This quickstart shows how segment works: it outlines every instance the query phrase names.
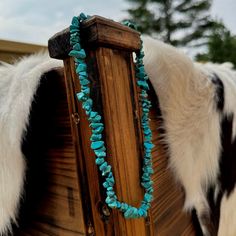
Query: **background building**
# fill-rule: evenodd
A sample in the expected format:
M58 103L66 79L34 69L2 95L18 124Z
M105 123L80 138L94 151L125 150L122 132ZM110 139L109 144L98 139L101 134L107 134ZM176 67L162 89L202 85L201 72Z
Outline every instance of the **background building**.
M20 57L31 54L37 52L45 50L47 50L47 47L45 46L38 45L26 43L14 42L15 41L0 40L0 61L11 63L13 62Z

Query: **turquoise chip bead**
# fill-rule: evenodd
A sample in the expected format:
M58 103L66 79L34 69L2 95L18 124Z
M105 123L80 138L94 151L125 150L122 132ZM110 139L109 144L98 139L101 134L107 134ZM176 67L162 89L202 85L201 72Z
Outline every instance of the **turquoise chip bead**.
M82 107L87 110L87 107L91 107L93 104L93 103L92 99L88 98L85 102L84 101Z
M98 113L96 112L91 112L90 117L91 118L95 118L93 117L97 116Z
M87 65L85 63L81 63L82 64L79 64L78 69L79 73L81 71L86 71L87 69Z
M110 177L106 178L106 182L109 183L109 186L113 186L115 182L113 175L112 177Z
M98 115L93 118L88 118L93 122L97 122L98 124L101 120L101 116L99 115Z
M152 150L153 149L145 149L145 155L147 155L151 154Z
M151 158L152 156L150 152L149 153L145 153L145 158Z
M103 152L106 151L106 147L104 146L103 146L100 148L93 151L99 152Z
M112 178L113 177L113 173L109 173L108 178Z
M147 211L146 211L142 208L141 207L138 209L138 213L140 217L147 217Z
M142 182L141 185L146 189L152 187L153 181L150 181L146 182Z
M77 56L78 58L85 59L86 58L86 54L84 49L82 49L78 51L78 55Z
M100 134L92 134L90 140L93 141L100 141L102 137L102 135Z
M71 38L70 39L70 44L73 45L76 43L77 43L77 39ZM67 55L72 56L70 54Z
M110 197L108 196L105 201L107 204L112 204L110 203L116 202L116 198L112 197Z
M91 143L91 148L94 149L98 149L104 146L104 141L95 141Z
M79 23L79 20L77 16L74 16L72 19L71 25L72 24L73 25L77 25L75 26L79 25L80 21Z
M102 169L102 176L104 176L108 174L111 170L111 166L109 165L105 167L103 171Z
M128 204L124 203L121 203L121 209L122 211L126 211L128 208L129 207Z
M117 208L117 201L115 201L108 204L109 207L114 209Z
M144 201L148 202L148 203L152 201L153 197L151 194L147 193L145 193L144 196Z
M95 163L98 165L100 165L104 163L105 159L103 158L96 158Z
M80 75L87 76L88 76L87 72L86 71L87 68L82 65L84 64L79 64L76 69L76 73Z
M152 194L154 191L153 187L150 187L146 189L146 192L150 194Z
M91 109L87 110L85 110L86 115L89 116L90 112L91 114Z
M149 181L150 179L150 175L144 176L144 175L141 177L143 181ZM146 173L145 172L145 174L146 174Z
M142 168L145 173L153 174L154 172L152 167L150 167L146 166Z
M141 208L145 211L149 210L148 209L148 206L146 202L145 202L143 199L142 204L140 208Z
M99 127L103 127L104 126L103 123L91 123L89 126L94 129L98 128Z
M82 92L88 95L90 94L90 88L86 88L82 89Z
M143 92L140 94L141 97L146 98L148 97L148 94L145 92L147 91Z
M74 50L77 51L81 50L81 46L80 43L76 43L73 47Z
M102 133L102 132L104 129L104 127L98 127L98 128L93 130L93 133L98 134Z
M121 208L121 203L118 201L116 202L117 206L116 206L118 209Z
M88 77L88 73L85 71L80 71L78 74L81 76Z
M108 165L107 161L106 163L105 161L99 168L101 171L105 170L105 169Z
M71 34L71 38L73 38L78 39L80 35L79 31L76 32L72 33Z
M149 179L150 178L150 174L146 173L143 173L142 177Z
M145 69L143 65L138 68L140 73L145 73Z
M150 129L151 128L145 128L147 129L143 129L145 130L143 131L145 135L150 135L152 133Z
M109 183L105 182L104 181L103 186L104 188L108 188L109 187ZM108 196L108 195L107 194L107 196ZM110 197L110 196L109 195L109 197Z
M95 155L98 157L106 157L106 152L103 151L99 151L95 150Z
M111 208L117 208L117 202L113 202L111 203L110 203L107 205Z
M76 33L80 32L79 31L79 28L77 27L78 28L74 28L76 27L71 25L70 28L70 32L71 34Z
M138 80L137 82L138 86L146 90L149 90L149 87L147 82L146 81Z
M113 191L113 187L109 187L108 186L107 191Z
M83 109L87 111L88 112L92 111L91 110L91 106L88 104L83 104Z
M144 78L146 75L146 73L144 73L138 72L137 74L136 72L136 77L140 79L144 80Z
M77 63L83 63L85 61L82 59L78 58L74 58L74 61Z
M83 92L79 92L78 94L77 92L77 97L79 101L85 101L87 98Z
M144 57L144 53L145 52L141 51L139 57L142 58Z
M144 162L144 164L147 165L151 165L152 161L150 159L146 159L145 157Z
M69 56L76 57L77 57L78 53L79 52L75 50L71 50L69 54Z
M74 30L80 31L80 29L79 25L75 25L71 24L70 27L70 32Z
M79 16L80 19L81 17L81 20L86 20L87 18L87 16L83 13L82 12Z
M78 51L76 50L71 50L69 54L69 56L75 57L81 59L85 59L86 58L86 54L84 50L85 49L82 49ZM75 39L71 38L72 41ZM74 42L77 43L77 42L78 41Z
M144 143L144 147L147 149L152 149L154 146L155 145L150 142L145 141Z
M149 108L143 108L142 111L146 113L150 112L149 111Z
M132 216L134 212L134 208L133 207L129 207L124 213L124 217L128 219L131 218L132 218Z
M80 84L82 85L86 85L90 84L90 81L86 79L81 79L81 76L80 79Z
M107 196L112 197L116 194L115 193L114 191L107 191Z

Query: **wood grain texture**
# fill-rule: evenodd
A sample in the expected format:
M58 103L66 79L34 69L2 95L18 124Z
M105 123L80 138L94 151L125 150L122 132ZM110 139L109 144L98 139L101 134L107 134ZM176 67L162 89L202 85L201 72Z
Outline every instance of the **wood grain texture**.
M17 59L26 55L31 55L29 54L35 53L41 51L45 50L46 52L47 48L46 46L32 44L16 42L12 41L4 40L0 40L0 61L11 63L15 62Z
M89 78L91 82L92 97L94 101L94 106L96 110L103 114L105 126L105 139L107 147L108 161L112 166L116 181L116 189L118 196L121 201L126 201L138 207L143 197L143 192L140 186L140 168L141 155L140 136L141 132L137 132L138 126L136 112L138 98L137 97L136 87L132 78L134 79L134 70L131 62L132 58L131 53L127 52L121 52L114 49L102 48L98 48L95 50L87 50L88 55ZM80 104L72 94L71 109L72 114L78 112L80 119L78 127L78 132L74 137L77 142L82 153L81 159L83 159L81 171L86 170L89 198L91 209L93 226L97 235L145 235L152 230L147 230L144 219L129 220L125 220L121 214L117 211L109 212L110 216L105 217L99 206L105 206L105 194L102 185L103 180L98 174L97 168L94 162L94 154L91 150L89 140L91 132L86 116ZM74 89L74 94L80 90L79 81L75 73L73 60L65 60L65 68L67 79L68 88Z
M28 169L26 180L26 190L19 219L19 228L15 229L14 235L26 235L39 236L50 235L71 236L86 235L86 230L83 215L83 210L77 166L77 159L72 138L70 119L64 77L62 73L50 72L43 79L35 97L32 107L30 118L30 123L22 145L22 148L26 158Z
M81 33L82 41L84 41L87 46L89 45L93 47L98 46L102 46L116 48L131 51L137 51L140 47L139 33L136 31L118 23L109 19L104 18L99 16L94 16L89 19L85 21L81 24ZM50 56L54 58L61 59L66 59L71 49L70 42L70 35L69 28L57 33L49 39L48 44L48 48Z
M153 143L155 144L155 148L153 150L153 160L154 174L152 178L154 182L154 200L151 208L152 222L154 225L154 235L159 236L195 236L194 228L191 222L191 215L183 212L182 209L184 201L184 196L183 192L181 188L175 181L172 175L171 171L168 167L168 157L165 144L160 141L164 131L160 127L163 125L160 118L161 114L159 109L158 100L153 89L151 89L150 94L150 98L152 102L152 107L150 115L150 124L153 134Z
M137 102L137 98L133 99L135 94L132 86L135 81L131 79L135 77L130 67L131 63L131 58L129 53L105 48L99 48L97 51L97 57L99 58L98 65L100 73L100 79L102 95L103 111L104 122L106 126L105 129L106 141L108 152L108 161L112 164L114 174L116 181L116 191L119 199L137 207L139 206L143 197L143 192L140 186L141 153L140 144L140 137L137 132L138 127L135 126L136 107L138 106ZM119 231L124 226L124 235L146 235L145 224L144 219L126 220L120 215L117 215L119 223Z
M125 220L119 211L108 209L105 203L105 194L102 184L104 180L99 174L94 158L94 154L90 147L90 130L86 115L76 97L76 92L80 91L80 85L75 71L73 59L67 57L68 44L68 37L63 34L59 34L49 42L50 48L54 50L51 55L58 58L64 58L65 72L65 81L62 75L48 76L41 85L33 105L29 128L23 146L23 150L29 163L25 204L22 210L20 225L15 231L15 235L34 236L65 236L88 235L113 236L195 236L189 216L182 212L183 196L181 189L174 181L168 168L168 158L160 141L160 124L157 100L152 90L151 96L153 106L150 117L153 134L153 140L156 145L153 151L154 180L154 199L149 215L146 219L139 219ZM108 161L112 166L116 181L115 188L120 201L125 201L138 207L143 197L143 190L140 185L143 148L143 137L140 126L140 112L131 51L138 47L138 34L130 31L125 27L99 17L95 17L86 23L88 25L83 29L89 38L81 42L86 48L88 70L91 83L91 95L94 102L94 109L102 114L105 125L104 137L107 147Z

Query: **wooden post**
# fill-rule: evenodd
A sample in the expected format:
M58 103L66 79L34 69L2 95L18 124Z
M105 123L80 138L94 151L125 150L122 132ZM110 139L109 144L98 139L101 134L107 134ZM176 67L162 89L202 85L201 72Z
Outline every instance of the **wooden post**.
M143 197L143 191L140 185L140 178L142 158L142 136L140 126L140 114L136 84L134 74L134 69L132 57L132 52L137 51L140 47L140 43L139 34L135 31L105 18L94 16L82 24L82 43L86 50L89 75L89 79L91 82L91 95L94 101L95 108L104 118L105 129L104 136L107 148L108 160L112 167L116 182L115 189L120 201L124 201L138 207ZM139 219L125 220L122 215L116 210L111 211L105 204L105 194L102 185L103 180L99 175L95 163L94 154L90 148L90 142L89 138L91 133L86 116L75 96L80 89L79 81L75 72L73 59L67 56L70 50L69 39L69 29L57 34L49 40L49 51L51 57L64 60L67 92L72 128L73 140L77 151L78 167L78 172L81 189L82 202L84 202L84 220L87 227L87 233L91 235L95 234L101 236L105 235L140 236L152 235L152 224L146 224L146 219Z

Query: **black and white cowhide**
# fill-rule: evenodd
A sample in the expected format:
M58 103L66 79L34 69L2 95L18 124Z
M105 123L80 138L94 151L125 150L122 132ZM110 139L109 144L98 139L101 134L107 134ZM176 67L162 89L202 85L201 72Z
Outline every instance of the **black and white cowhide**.
M147 37L143 37L145 54L144 64L153 86L158 96L166 133L165 140L168 146L169 157L169 165L173 172L175 177L183 187L185 192L185 210L193 212L197 218L200 224L199 235L210 236L216 235L221 236L236 236L236 213L235 209L236 205L236 148L236 71L232 70L232 66L228 63L220 65L210 64L200 64L194 63L185 55L173 47Z
M192 211L199 224L199 235L209 236L236 236L236 195L235 184L236 178L236 73L229 64L218 65L210 64L201 65L193 62L185 55L176 49L159 41L144 36L144 47L145 53L144 64L153 86L158 96L164 122L165 131L165 141L168 145L169 159L169 165L173 171L175 177L183 187L185 192L185 201L184 210ZM52 69L62 65L60 61L49 59L45 53L24 58L13 65L0 63L0 172L0 235L11 229L11 223L16 222L19 204L22 193L26 166L21 148L22 139L28 123L31 105L43 74Z
M21 147L23 135L27 127L31 105L40 82L41 76L51 69L62 65L61 61L53 60L46 54L37 54L20 60L13 65L2 63L0 65L0 235L7 235L7 231L11 231L11 224L16 222L20 200L23 192L23 188L26 166Z

